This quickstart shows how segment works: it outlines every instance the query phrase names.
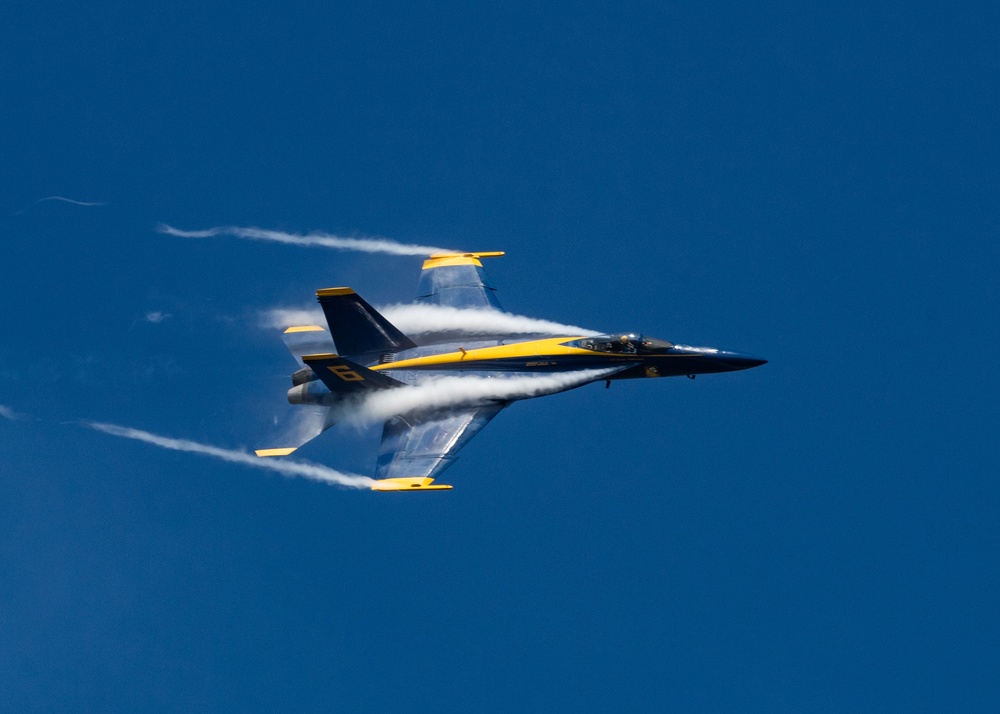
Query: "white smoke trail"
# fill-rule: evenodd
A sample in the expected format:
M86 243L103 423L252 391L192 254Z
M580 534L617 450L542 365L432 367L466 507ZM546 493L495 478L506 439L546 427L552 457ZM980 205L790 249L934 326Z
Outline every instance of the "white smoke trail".
M137 429L99 422L84 422L84 424L96 430L112 435L142 441L167 449L199 454L225 461L278 472L286 476L298 476L331 484L355 488L369 488L376 482L371 478L354 474L346 474L324 466L297 461L279 460L269 457L263 458L241 451L220 448L192 441L161 436Z
M224 226L201 230L189 231L181 230L165 224L161 224L155 229L159 232L176 237L199 238L227 235L246 239L272 241L301 246L317 246L341 250L371 253L382 253L400 256L428 256L435 253L450 253L457 252L444 248L400 243L387 238L348 238L325 233L310 233L302 235L250 227Z
M397 304L377 308L388 320L405 334L412 336L440 333L458 333L482 335L499 335L540 334L584 336L593 336L601 333L576 326L493 310L454 307L424 304ZM295 325L326 325L322 310L306 308L274 308L259 312L259 321L263 328L282 328Z
M107 204L104 202L93 202L81 201L61 196L55 195L42 198L37 200L32 205L43 202L54 201L64 202L79 206L88 207L103 206Z
M453 331L480 334L514 335L519 334L544 334L586 336L594 336L600 333L575 326L493 310L422 304L397 304L383 307L378 309L389 321L406 334L413 335Z
M94 207L108 205L104 202L93 202L81 201L56 195L41 198L34 201L12 215L20 215L30 208L44 202L57 201L85 207Z
M281 329L293 326L315 325L326 326L326 321L322 310L318 308L275 308L259 311L258 318L260 327L268 329Z
M613 375L620 368L575 371L541 376L495 377L461 376L432 378L419 384L374 392L359 401L346 405L339 417L345 423L360 426L384 421L389 418L424 411L480 405L497 401L507 401L542 396L568 390Z

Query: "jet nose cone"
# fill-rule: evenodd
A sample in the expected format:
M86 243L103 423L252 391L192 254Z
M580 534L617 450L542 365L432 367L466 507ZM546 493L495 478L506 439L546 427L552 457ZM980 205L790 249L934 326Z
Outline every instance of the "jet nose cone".
M767 360L745 354L733 352L725 352L719 354L719 358L733 371L747 369L759 366L767 363Z

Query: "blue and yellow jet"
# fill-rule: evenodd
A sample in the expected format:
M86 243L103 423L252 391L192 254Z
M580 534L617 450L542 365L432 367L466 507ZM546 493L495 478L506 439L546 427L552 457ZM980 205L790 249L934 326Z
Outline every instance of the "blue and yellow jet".
M631 332L594 335L543 336L539 334L512 336L469 332L439 332L410 339L350 288L342 287L316 291L330 330L316 325L289 327L283 335L287 345L304 366L293 374L288 397L291 404L327 407L325 421L309 439L333 425L344 409L373 392L420 384L433 389L442 377L459 375L494 378L512 378L564 374L581 376L542 389L482 396L467 402L417 408L388 418L384 424L373 491L406 491L451 489L450 485L434 484L435 479L456 460L456 453L505 407L516 400L549 394L596 381L662 377L736 371L761 365L767 361L735 352L680 345ZM423 263L417 304L487 311L503 311L483 268L482 258L502 256L502 252L435 254ZM256 451L258 456L285 456L295 451L300 445Z

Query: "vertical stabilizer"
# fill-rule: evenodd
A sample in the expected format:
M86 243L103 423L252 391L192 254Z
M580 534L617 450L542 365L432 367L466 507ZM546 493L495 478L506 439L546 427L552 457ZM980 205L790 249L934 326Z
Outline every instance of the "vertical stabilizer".
M330 332L339 354L354 356L381 353L393 353L416 347L415 343L407 337L349 287L323 289L316 292L317 296L326 316Z

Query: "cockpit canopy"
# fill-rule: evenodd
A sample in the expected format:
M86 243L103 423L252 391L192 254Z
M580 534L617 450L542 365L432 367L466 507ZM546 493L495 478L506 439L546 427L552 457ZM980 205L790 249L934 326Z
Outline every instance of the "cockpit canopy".
M663 352L673 347L673 344L667 341L644 336L636 333L611 333L567 342L566 345L598 352L632 354L649 354Z

